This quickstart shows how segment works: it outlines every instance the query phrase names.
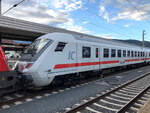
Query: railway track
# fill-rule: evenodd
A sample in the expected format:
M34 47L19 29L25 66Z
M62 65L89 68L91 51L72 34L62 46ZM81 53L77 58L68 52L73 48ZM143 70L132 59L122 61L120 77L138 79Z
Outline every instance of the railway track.
M150 96L150 73L147 73L135 79L118 86L103 94L97 94L97 96L85 101L80 105L81 104L76 104L76 106L71 108L66 109L66 112L64 113L136 113L144 104Z
M22 101L28 101L33 99L34 98L39 98L44 95L48 95L55 94L59 92L61 92L68 89L75 88L77 85L77 87L81 85L87 84L88 83L93 82L97 80L100 80L101 78L100 76L96 76L91 78L90 76L87 80L87 77L86 80L81 80L80 83L78 79L77 81L79 82L72 83L68 85L66 85L59 87L49 88L48 90L44 90L39 92L38 91L35 93L31 92L23 93L17 93L19 92L8 94L2 97L0 97L0 108L3 108L3 106L7 108L6 106L11 105L9 104L14 104L20 102L18 103L22 103ZM129 70L126 69L125 70L117 71L119 72L106 73L104 73L108 75L106 76L112 76L121 72L121 71L125 72Z
M88 83L96 81L102 79L98 77L94 77L96 78L92 78L85 80L83 80L83 81L72 84L67 85L62 87L54 88L46 90L40 91L41 92L37 91L36 93L30 92L32 93L23 94L15 93L4 96L4 98L2 99L0 99L0 109L6 109L10 107L12 106L10 105L16 105L23 104L25 102L29 102L35 99L39 99L43 97L43 96L47 96L55 94L62 92L66 90L73 89L73 88L82 86L88 84ZM108 76L112 76L118 73L121 73L119 72L115 73L117 72L109 74L108 75ZM126 73L127 70L124 70L122 71Z
M0 97L0 109L3 108L1 109L10 108L8 107L12 104L18 105L16 104L22 104L23 102L27 102L31 101L35 99L39 99L43 96L47 96L55 94L62 92L66 90L69 90L73 88L88 84L88 83L93 82L97 80L100 80L101 78L96 76L95 77L84 80L80 80L82 81L76 83L76 82L62 86L58 87L60 86L56 86L55 88L55 86L48 89L42 90L38 90L34 92L35 91L26 92L24 93L20 93L18 92L5 95L2 97Z

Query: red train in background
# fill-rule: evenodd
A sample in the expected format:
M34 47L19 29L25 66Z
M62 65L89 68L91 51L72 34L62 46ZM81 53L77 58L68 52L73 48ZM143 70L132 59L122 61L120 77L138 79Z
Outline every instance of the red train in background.
M3 72L10 71L9 67L6 60L5 55L3 51L1 45L0 48L0 72Z
M6 60L5 55L1 46L0 47L0 96L6 93L8 93L13 91L17 88L14 87L16 87L17 79L17 73L14 71L10 70L9 66L8 65Z

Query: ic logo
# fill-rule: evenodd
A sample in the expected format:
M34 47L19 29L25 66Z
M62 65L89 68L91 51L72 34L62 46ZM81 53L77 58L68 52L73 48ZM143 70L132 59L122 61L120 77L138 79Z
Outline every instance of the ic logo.
M69 51L68 59L70 60L74 60L74 57L75 51Z

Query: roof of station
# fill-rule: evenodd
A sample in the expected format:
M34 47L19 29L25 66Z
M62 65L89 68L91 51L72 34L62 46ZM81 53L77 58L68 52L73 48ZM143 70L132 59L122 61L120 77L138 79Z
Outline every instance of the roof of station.
M31 40L31 41L40 36L47 33L56 32L71 32L69 31L64 29L53 27L46 25L36 23L22 20L17 19L4 16L0 16L0 34L3 36L1 37L5 39L22 40Z

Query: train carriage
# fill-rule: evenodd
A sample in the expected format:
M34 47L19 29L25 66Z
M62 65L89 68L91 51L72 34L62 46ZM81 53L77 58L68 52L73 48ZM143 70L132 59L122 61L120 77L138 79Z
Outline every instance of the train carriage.
M22 72L26 79L31 81L33 86L37 86L37 87L49 85L54 79L56 76L59 77L67 74L78 73L89 71L102 70L104 69L117 67L122 66L131 65L141 63L149 63L150 59L150 49L148 48L143 48L138 46L122 43L120 42L107 39L86 35L70 34L66 33L51 33L42 36L35 40L25 51L21 58L21 61L18 62L16 69L21 72Z

